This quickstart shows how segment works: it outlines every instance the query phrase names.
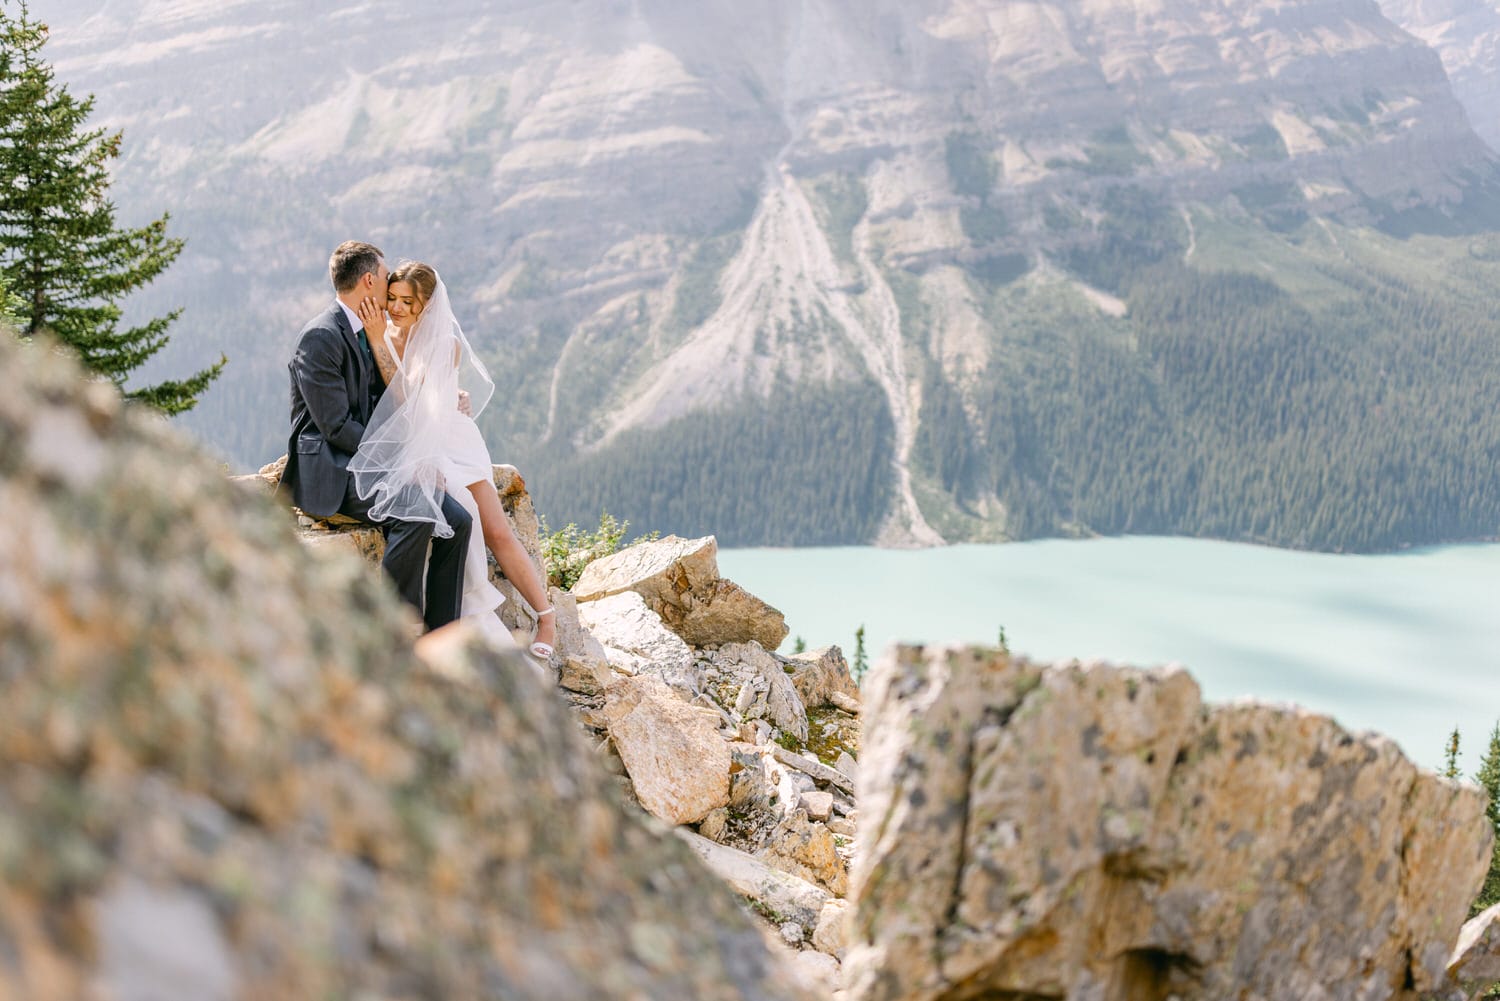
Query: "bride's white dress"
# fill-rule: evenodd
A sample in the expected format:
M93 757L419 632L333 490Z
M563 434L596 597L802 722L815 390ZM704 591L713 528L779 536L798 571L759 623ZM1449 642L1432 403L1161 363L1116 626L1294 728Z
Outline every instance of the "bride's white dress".
M455 411L452 416L443 472L450 493L469 513L473 522L465 563L461 618L479 628L493 643L504 648L519 648L517 642L499 617L498 610L506 598L490 581L488 558L477 502L466 485L482 481L493 483L494 472L489 453L475 422L470 418Z
M384 332L385 345L396 360L396 370L366 426L358 452L348 466L361 497L375 500L370 509L372 520L388 518L433 522L436 535L449 538L453 533L441 514L443 493L448 493L470 513L473 524L466 556L461 613L497 645L515 649L518 645L496 613L505 598L490 582L485 542L477 504L467 486L480 481L493 483L493 470L488 450L473 418L458 411L459 391L468 392L473 414L481 412L493 393L493 383L472 350L452 310L446 288L439 277L430 298L405 338L404 351L395 350L392 327Z

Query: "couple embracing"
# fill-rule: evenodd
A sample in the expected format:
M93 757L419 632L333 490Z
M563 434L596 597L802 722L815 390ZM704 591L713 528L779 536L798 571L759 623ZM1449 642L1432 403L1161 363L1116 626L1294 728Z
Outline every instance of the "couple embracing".
M315 518L341 514L379 526L387 537L382 565L405 600L419 610L429 631L462 617L472 620L497 644L514 646L514 641L494 612L505 598L489 581L486 546L537 616L537 633L529 651L544 662L552 656L556 625L541 576L512 531L495 488L490 456L473 418L489 400L494 386L456 321L444 283L429 265L405 261L389 272L382 251L369 244L349 240L335 249L328 264L336 300L303 328L290 366L291 432L282 483L297 507Z

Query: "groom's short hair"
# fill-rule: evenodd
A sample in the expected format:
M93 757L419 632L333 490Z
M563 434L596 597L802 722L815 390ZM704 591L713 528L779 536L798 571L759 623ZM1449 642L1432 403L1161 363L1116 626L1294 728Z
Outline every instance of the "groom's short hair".
M368 243L350 240L340 244L332 253L329 263L330 277L336 292L346 292L354 288L364 273L377 272L384 255L380 249Z

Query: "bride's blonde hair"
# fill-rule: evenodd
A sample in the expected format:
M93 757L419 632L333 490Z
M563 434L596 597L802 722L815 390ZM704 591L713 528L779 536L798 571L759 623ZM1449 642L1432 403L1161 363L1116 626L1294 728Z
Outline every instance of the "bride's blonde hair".
M420 307L425 308L435 291L438 283L438 276L434 269L425 263L414 261L403 261L388 275L388 284L400 281L413 285Z

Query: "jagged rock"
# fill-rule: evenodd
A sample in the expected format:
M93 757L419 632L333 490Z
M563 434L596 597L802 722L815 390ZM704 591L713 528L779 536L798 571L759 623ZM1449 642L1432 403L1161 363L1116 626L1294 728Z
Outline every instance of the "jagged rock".
M806 929L815 929L825 906L831 898L826 891L801 878L775 868L743 851L718 844L679 827L675 832L714 873L739 895L757 905L757 909L778 925L789 920L796 922Z
M847 663L839 647L832 645L826 647L781 658L782 662L792 668L791 680L804 707L810 709L833 703L832 697L836 692L858 706L859 691L854 682Z
M384 554L385 538L377 528L338 514L322 519L314 519L298 511L300 533L305 543L316 548L344 548L368 562L378 564ZM514 466L496 463L493 467L494 484L513 531L544 579L539 520L522 476ZM488 563L491 582L506 599L497 612L501 620L512 632L531 633L534 621L520 592L504 577L492 556ZM286 465L286 456L260 467L258 473L230 478L234 482L271 493L275 491ZM589 650L574 651L564 642L559 642L556 652L565 660L571 654L586 658Z
M843 773L820 762L776 745L772 748L772 753L776 760L802 772L819 782L832 785L847 792L854 793L854 783Z
M1462 929L1447 968L1448 983L1442 991L1433 995L1443 1001L1478 1001L1488 993L1493 986L1500 983L1500 904L1487 909L1466 923Z
M819 822L825 822L829 820L833 810L833 797L831 793L815 791L806 791L800 795L800 806L807 811L809 819Z
M628 591L639 593L664 622L694 648L753 641L773 651L788 634L782 613L718 574L716 540L711 536L691 540L670 536L659 540L635 545L588 564L572 590L580 602L589 602Z
M862 833L852 892L858 927L844 966L853 999L951 999L1008 993L1070 998L1175 996L1180 999L1377 997L1412 1001L1438 984L1470 899L1487 871L1492 837L1478 789L1421 772L1383 737L1351 735L1327 718L1288 708L1241 704L1205 709L1193 680L1182 671L1144 672L1097 665L1044 668L985 651L899 648L879 665L866 696L869 727L860 769Z
M795 736L800 743L805 743L810 735L806 711L790 676L785 672L779 659L769 653L756 641L745 643L728 643L707 655L731 691L737 684L738 690L734 697L734 708L741 718L763 718L785 733Z
M594 636L582 626L576 602L571 593L552 587L549 591L549 603L555 611L557 632L556 650L562 663L558 682L563 688L584 694L600 694L612 680L611 670L605 649Z
M861 713L861 702L857 697L848 695L839 691L833 691L828 697L829 703L842 710L856 716Z
M852 782L857 779L858 771L857 761L846 751L841 751L835 763L836 770Z
M286 510L234 486L155 416L124 405L109 384L84 379L58 351L0 339L0 684L0 998L39 1001L109 998L503 997L521 999L807 997L773 958L740 904L680 845L622 807L561 702L520 660L497 655L459 625L428 637L419 661L407 636L415 617L382 580L357 561L299 546Z
M749 811L764 810L769 806L770 788L767 778L764 753L755 745L736 742L730 745L732 762L730 780L730 806Z
M812 936L812 944L820 951L842 959L848 941L848 924L852 908L847 900L839 899L831 899L823 908Z
M495 486L514 533L530 557L540 579L545 582L547 578L541 547L541 534L539 520L523 477L513 465L497 464L493 466ZM529 636L533 630L534 622L524 598L511 582L505 577L491 555L488 563L491 583L507 598L498 611L499 617L509 630ZM556 646L557 654L564 659L576 653L565 644ZM582 651L581 656L587 656L587 651Z
M834 836L825 825L811 822L805 812L799 810L784 821L773 834L768 844L756 855L770 865L820 886L841 898L847 894L849 885L846 863L837 851Z
M729 779L732 762L728 746L718 734L718 720L706 710L687 704L675 695L658 676L646 675L617 681L606 690L606 711L612 740L628 773L637 798L646 811L672 824L695 823L729 802Z
M682 639L664 625L658 615L649 608L641 596L632 592L625 592L606 598L578 604L578 616L583 626L602 646L610 666L625 675L655 674L689 698L697 694L701 686L693 652Z

